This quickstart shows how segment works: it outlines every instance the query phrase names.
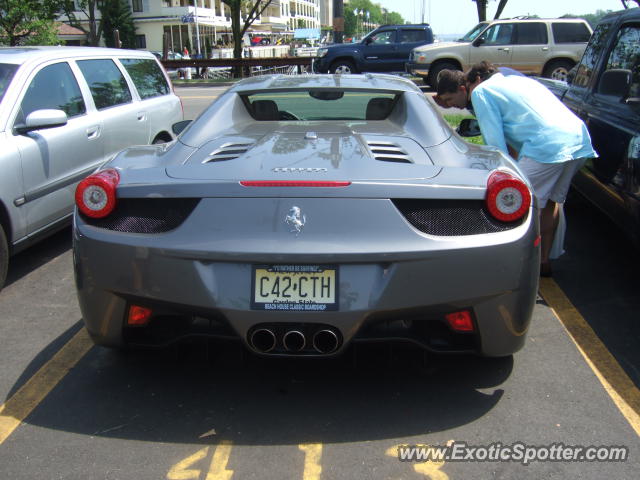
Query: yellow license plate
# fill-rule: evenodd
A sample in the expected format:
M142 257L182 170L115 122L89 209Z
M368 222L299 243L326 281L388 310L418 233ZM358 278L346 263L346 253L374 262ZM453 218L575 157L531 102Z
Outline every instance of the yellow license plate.
M253 266L253 276L252 309L265 310L300 311L325 311L338 309L337 292L338 271L337 266L309 265L275 265L271 266Z

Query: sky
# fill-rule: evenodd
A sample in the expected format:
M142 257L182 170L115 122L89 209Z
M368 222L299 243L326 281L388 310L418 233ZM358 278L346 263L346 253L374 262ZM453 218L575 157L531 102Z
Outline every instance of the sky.
M421 5L424 1L425 9L425 22L430 23L434 32L439 35L454 34L464 34L478 22L477 9L473 0L372 0L373 3L378 3L391 11L396 11L402 15L404 19L419 23L421 19ZM579 14L595 13L598 9L618 11L623 8L621 0L509 0L500 18L508 18L520 15L535 15L548 18L558 17L566 13ZM498 1L494 0L489 0L487 11L487 18L492 19L497 9Z

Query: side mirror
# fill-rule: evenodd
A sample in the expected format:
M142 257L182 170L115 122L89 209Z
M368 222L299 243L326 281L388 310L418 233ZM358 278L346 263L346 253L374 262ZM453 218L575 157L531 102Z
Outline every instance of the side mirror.
M365 45L369 45L370 44L373 42L373 38L372 37L368 37L366 38L365 38L363 42Z
M456 130L459 135L463 137L472 137L482 135L480 130L478 121L475 119L468 118L462 120Z
M192 121L193 120L183 120L172 125L172 130L175 135L179 135Z
M478 47L485 43L486 41L485 37L481 37L483 36L479 37L471 44L475 47Z
M626 99L629 95L629 91L631 83L631 71L627 69L610 69L603 73L598 86L598 93L605 95L612 95L617 97Z
M59 127L67 124L67 115L63 110L53 109L44 109L31 112L26 118L24 124L15 126L16 131L21 134L36 130Z

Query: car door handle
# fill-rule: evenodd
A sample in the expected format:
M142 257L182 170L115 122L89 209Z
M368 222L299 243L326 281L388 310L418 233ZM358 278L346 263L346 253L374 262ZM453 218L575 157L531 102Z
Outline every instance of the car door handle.
M548 51L549 49L549 47L542 47L542 51Z
M510 51L510 48L508 47L501 47L496 50L508 52Z
M141 121L142 121L146 119L146 112L138 112L137 117L138 120Z
M100 126L93 126L88 128L87 128L86 132L87 136L88 139L92 139L98 137L100 133Z

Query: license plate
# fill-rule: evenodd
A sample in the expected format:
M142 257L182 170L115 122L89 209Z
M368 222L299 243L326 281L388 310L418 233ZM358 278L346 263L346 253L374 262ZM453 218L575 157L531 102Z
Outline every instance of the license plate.
M338 268L334 265L278 265L262 266L253 266L252 291L252 301L251 308L259 310L308 311L325 311L338 309L337 289L338 275Z

